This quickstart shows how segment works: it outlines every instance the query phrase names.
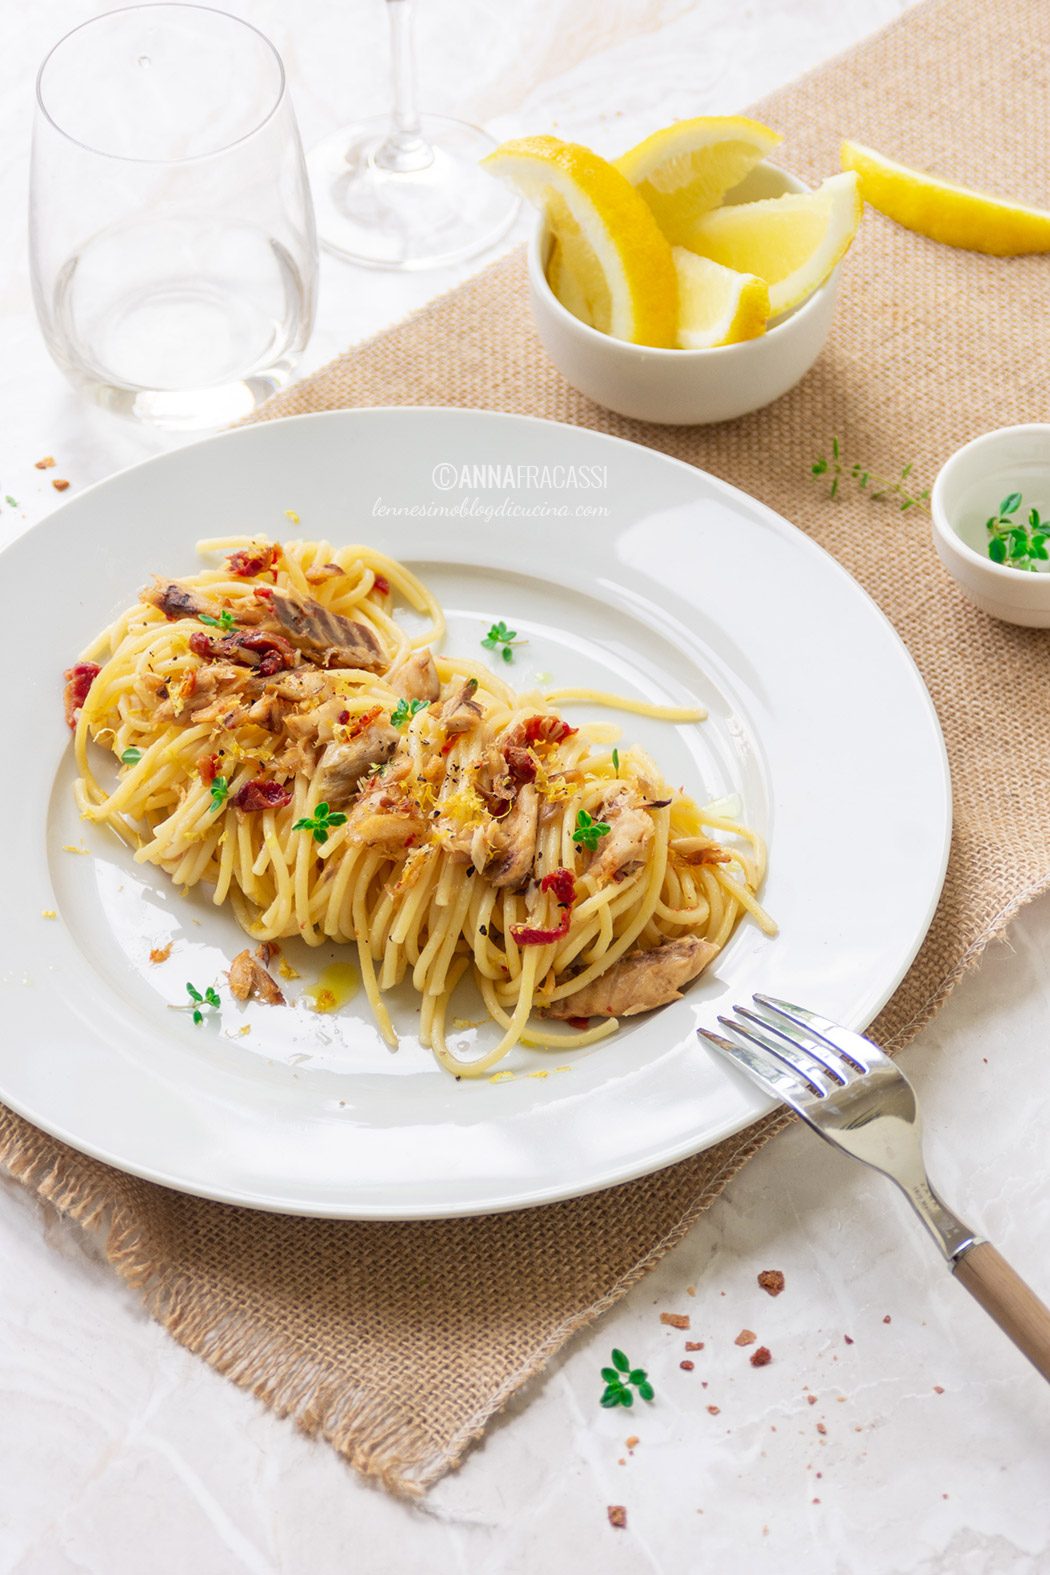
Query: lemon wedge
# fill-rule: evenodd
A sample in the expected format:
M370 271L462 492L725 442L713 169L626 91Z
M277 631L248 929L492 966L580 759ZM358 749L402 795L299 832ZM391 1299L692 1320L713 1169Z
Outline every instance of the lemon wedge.
M751 203L725 206L701 217L690 227L686 244L692 250L727 267L764 278L769 287L771 315L776 316L799 304L826 280L851 243L860 220L862 205L857 174L849 172L827 178L815 191L788 194Z
M652 134L619 158L615 164L647 202L665 235L674 243L684 242L691 223L701 214L717 206L726 192L736 185L783 140L779 134L748 117L713 116L683 120Z
M557 247L562 277L572 276L576 299L593 326L625 341L661 347L674 346L677 332L677 281L671 248L646 203L622 173L589 149L549 136L535 136L504 143L482 161L484 168L512 184L523 196L545 210Z
M679 287L679 320L677 346L683 349L697 349L729 344L756 337L764 333L770 312L770 290L764 280L754 275L739 273L681 247L674 247L673 252Z
M841 147L842 168L858 173L863 197L873 207L906 228L947 245L1000 256L1050 252L1050 213L999 199L942 180L891 161L868 147L847 140Z

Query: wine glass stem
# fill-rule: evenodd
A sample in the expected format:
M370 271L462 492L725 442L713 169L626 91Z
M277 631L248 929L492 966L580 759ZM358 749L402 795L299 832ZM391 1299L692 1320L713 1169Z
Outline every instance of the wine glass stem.
M390 24L390 34L393 102L390 132L375 153L375 163L394 173L406 173L427 168L433 161L434 153L424 136L416 103L416 84L413 39L413 0L386 0Z

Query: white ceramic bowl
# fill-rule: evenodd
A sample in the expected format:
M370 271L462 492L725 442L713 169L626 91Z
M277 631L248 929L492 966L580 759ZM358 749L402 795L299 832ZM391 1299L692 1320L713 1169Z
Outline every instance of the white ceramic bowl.
M970 601L992 617L1023 626L1050 627L1050 571L1033 572L997 564L987 556L986 520L997 513L1001 500L1014 491L1021 493L1024 501L1017 518L1026 520L1029 507L1036 504L1044 518L1050 516L1050 424L1027 424L995 430L972 441L954 453L938 473L931 495L933 542L939 558Z
M551 237L542 219L530 244L528 262L531 302L539 337L554 364L572 386L601 405L625 416L661 424L705 424L739 417L771 403L795 385L814 364L828 336L834 311L838 270L799 307L780 318L760 337L728 346L694 350L652 348L621 341L588 326L562 307L545 278ZM809 189L800 180L770 163L762 163L726 198L727 202L746 202Z

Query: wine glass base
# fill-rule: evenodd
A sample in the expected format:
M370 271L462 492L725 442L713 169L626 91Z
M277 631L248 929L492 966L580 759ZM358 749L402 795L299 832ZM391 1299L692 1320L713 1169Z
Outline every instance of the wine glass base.
M423 168L401 171L386 168L376 159L391 129L388 117L379 117L336 132L312 149L307 159L313 193L319 240L333 253L364 266L397 270L419 270L451 265L494 245L508 231L521 205L514 194L479 167L479 161L497 145L483 130L447 116L423 116L422 131L433 157Z

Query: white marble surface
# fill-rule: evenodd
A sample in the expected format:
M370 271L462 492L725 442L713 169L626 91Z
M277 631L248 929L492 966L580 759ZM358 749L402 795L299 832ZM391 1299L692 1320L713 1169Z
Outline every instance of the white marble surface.
M566 1575L583 1570L732 1575L769 1567L787 1571L999 1575L1050 1570L1050 1411L1045 1388L949 1277L887 1185L850 1167L804 1132L790 1132L753 1162L683 1245L519 1399L462 1468L416 1507L392 1501L184 1352L152 1324L83 1239L7 1183L0 1185L0 1570L6 1575L232 1575L402 1574L418 1570ZM428 0L418 17L427 103L484 119L499 135L552 128L614 150L674 115L734 109L897 14L906 0L734 0ZM1050 1191L1047 1176L1050 903L1031 907L904 1058L925 1102L930 1160L944 1187L1050 1299ZM49 475L83 486L159 446L76 402L46 358L29 305L22 225L33 68L51 40L101 6L43 0L5 13L5 91L0 97L0 314L0 492L19 499L17 511L0 505L0 542L56 503ZM307 142L347 117L383 105L379 0L243 0L237 8L272 34L285 53ZM405 279L360 274L326 258L319 321L307 368L455 281L439 274ZM615 1344L651 1369L659 1400L629 1413L600 1411L598 1370ZM705 1348L680 1372L684 1336L659 1324L662 1309L687 1311ZM754 1371L733 1338L746 1325L773 1350L772 1365ZM773 1302L754 1283L760 1268L782 1268L788 1288ZM608 1527L608 1504L627 1506L627 1531ZM48 451L59 459L50 475L31 468Z

